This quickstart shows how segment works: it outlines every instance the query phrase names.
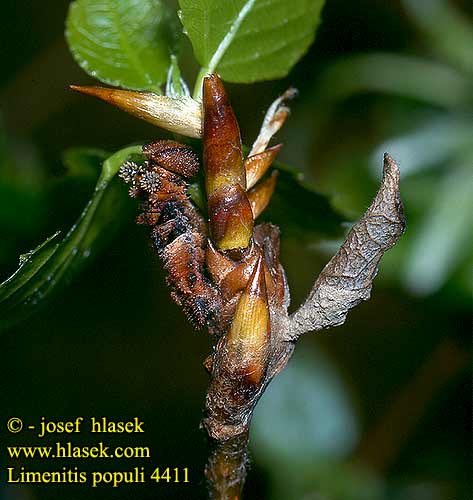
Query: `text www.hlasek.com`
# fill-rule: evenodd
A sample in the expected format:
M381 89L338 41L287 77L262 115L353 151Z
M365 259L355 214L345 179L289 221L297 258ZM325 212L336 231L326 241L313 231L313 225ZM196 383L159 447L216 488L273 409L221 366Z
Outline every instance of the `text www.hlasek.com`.
M151 449L146 446L108 446L102 441L86 446L76 446L71 442L61 441L48 446L6 446L7 458L15 462L6 468L7 483L20 485L25 483L46 484L87 484L93 487L106 486L118 487L127 484L141 484L151 482L157 484L190 484L188 467L172 467L161 464L149 464L148 460L151 458ZM125 421L117 421L104 417L92 417L88 419L80 416L72 420L49 420L44 417L40 418L39 424L25 423L20 417L9 417L6 423L7 430L14 435L23 432L33 431L40 440L48 435L76 434L87 430L94 434L140 434L145 432L143 421L138 417ZM140 465L131 462L126 470L83 470L81 466L67 465L56 465L57 461L67 460L96 459L106 469L113 463L113 459L144 459L148 465ZM33 470L23 462L32 460ZM38 462L42 465L37 469Z
M10 458L36 458L40 459L55 458L74 458L78 459L83 458L150 458L150 452L149 447L122 447L118 446L111 449L102 442L97 443L97 446L85 447L73 446L70 442L63 444L58 442L53 446L24 446L14 447L16 446L7 447L8 453Z

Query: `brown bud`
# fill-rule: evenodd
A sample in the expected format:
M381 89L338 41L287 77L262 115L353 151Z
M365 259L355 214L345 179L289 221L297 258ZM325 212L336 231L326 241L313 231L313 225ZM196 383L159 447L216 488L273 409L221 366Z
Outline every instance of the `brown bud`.
M246 181L239 127L223 85L218 75L214 74L205 78L203 84L203 150L207 195L209 196L220 187L237 184L246 191Z
M208 207L210 232L212 239L219 250L224 250L245 249L249 244L253 230L253 216L251 206L246 194L239 184L222 187L212 193L208 199Z
M226 340L226 345L229 356L237 356L241 374L241 368L246 381L257 386L261 381L267 368L267 357L270 340L270 317L262 258L260 257L251 277L237 304L231 327Z
M262 152L246 158L245 163L247 189L252 188L261 178L263 176L278 154L282 147L282 144L278 144Z
M252 189L247 193L250 202L253 215L255 219L262 213L267 206L275 189L278 172L274 171L272 175Z
M208 270L211 276L213 281L218 284L224 279L226 275L236 268L237 265L234 260L233 260L217 250L214 245L210 239L208 239L205 258L207 270Z
M188 145L170 140L160 140L149 143L143 146L143 154L149 159L157 163L168 170L183 176L189 178L196 174L199 169L199 162L197 154Z
M190 137L197 138L202 137L202 114L201 105L190 97L184 96L177 98L159 95L149 92L141 92L110 88L87 86L80 86L70 85L71 89L87 95L94 96L123 110L136 117L170 131Z
M235 268L227 274L220 284L220 288L222 295L224 301L230 300L240 291L247 287L248 282L254 271L256 265L261 254L261 250L257 246L253 244L250 251L248 252L244 259L238 262Z
M268 302L273 305L280 308L284 300L285 292L285 286L284 278L282 272L279 272L272 275L266 262L264 260L264 266L265 278L267 289Z

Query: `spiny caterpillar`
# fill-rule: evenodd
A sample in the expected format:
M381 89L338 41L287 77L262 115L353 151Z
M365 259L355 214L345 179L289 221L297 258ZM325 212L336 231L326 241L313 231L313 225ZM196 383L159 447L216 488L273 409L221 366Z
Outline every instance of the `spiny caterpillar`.
M215 288L203 271L207 225L187 195L187 179L193 176L199 168L198 158L188 146L172 141L163 140L148 144L143 147L143 153L147 159L142 166L130 161L126 162L120 169L119 176L130 185L129 195L143 199L137 219L138 224L148 225L152 227L151 237L168 273L167 281L172 289L171 295L177 304L183 307L185 314L195 325L200 327L211 320L219 306L219 297Z
M281 105L282 100L292 96L292 92L278 99L269 110L261 132L248 157L244 161L238 123L218 75L211 75L204 79L203 106L203 156L209 219L207 220L190 199L187 192L188 182L200 169L198 155L187 145L169 140L159 140L145 145L142 150L146 160L143 166L129 160L120 169L119 176L130 185L130 195L142 199L137 223L152 226L151 238L168 274L167 281L171 288L171 296L184 310L187 317L198 327L206 325L211 333L221 335L229 329L238 302L255 273L262 276L267 310L279 308L287 297L287 288L283 270L279 262L279 231L275 226L264 224L254 227L254 220L266 207L275 188L276 174L268 175L261 181L282 145L266 148L271 137L280 127L288 114L288 109Z

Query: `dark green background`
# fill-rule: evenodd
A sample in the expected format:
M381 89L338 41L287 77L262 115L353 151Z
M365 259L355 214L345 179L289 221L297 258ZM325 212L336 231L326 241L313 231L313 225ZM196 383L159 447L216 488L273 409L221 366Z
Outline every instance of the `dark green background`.
M138 416L145 421L145 435L104 439L112 445L150 445L153 459L143 463L150 472L154 466L189 467L191 485L155 485L92 489L87 486L5 485L5 470L1 470L0 498L7 500L170 498L177 499L204 498L202 475L207 445L198 425L208 378L201 365L212 345L204 332L194 332L169 297L160 263L149 245L147 231L133 224L134 208L132 203L116 237L79 277L59 293L47 308L4 333L0 339L1 468L6 465L4 445L42 444L27 432L14 436L6 434L3 420L15 415L36 424L41 416L59 420L105 415L118 420ZM361 428L361 444L347 457L333 464L333 476L320 482L316 463L302 481L290 477L292 469L253 460L246 491L246 499L286 498L272 482L276 466L283 482L298 484L291 499L341 499L349 497L337 491L345 481L354 498L370 498L355 467L349 480L343 473L343 464L359 460L382 481L385 499L467 500L470 496L471 393L470 389L471 241L457 250L463 254L441 285L425 295L414 294L403 284L401 263L407 254L400 244L382 264L370 301L351 312L344 327L305 337L297 348L310 360L311 352L322 350L331 358L352 395ZM16 268L18 255L30 249L58 229L66 230L75 221L96 183L93 175L67 177L61 162L62 150L76 146L92 146L114 151L130 143L164 136L163 132L96 101L69 92L67 85L94 83L73 61L62 35L68 0L24 1L2 2L0 105L9 148L17 160L15 168L0 173L0 280L9 276ZM449 112L472 116L468 103L454 111L411 98L364 91L328 105L317 85L335 60L343 60L353 53L388 52L436 58L422 34L397 1L366 0L355 2L328 0L315 44L286 80L245 86L228 85L246 144L256 136L266 106L290 83L301 91L280 138L286 145L280 159L303 170L320 190L337 197L333 200L349 219L359 217L377 189L367 167L370 152L387 137L416 129L417 117ZM282 257L293 291L293 304L300 302L329 256L317 246L284 239ZM408 229L403 239L408 241L417 230L423 213L437 197L435 189L424 193L436 178L449 173L449 163L418 173L410 185L406 206ZM54 470L59 463L24 462L31 469ZM97 466L123 469L142 464L138 460ZM184 61L183 72L191 82L196 67ZM89 433L74 437L74 444L91 444ZM84 461L78 465L81 470L94 470L96 463ZM452 2L468 16L467 2ZM428 199L420 206L411 200ZM349 82L352 74L340 75Z

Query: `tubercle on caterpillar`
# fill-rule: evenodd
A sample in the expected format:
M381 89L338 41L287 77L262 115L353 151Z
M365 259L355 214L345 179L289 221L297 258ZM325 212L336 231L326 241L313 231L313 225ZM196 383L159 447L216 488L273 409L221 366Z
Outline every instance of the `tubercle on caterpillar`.
M282 146L266 147L272 134L281 126L288 113L286 108L282 119L279 107L265 122L275 131L258 136L259 150L244 160L238 124L222 83L217 75L210 75L204 79L203 104L203 147L205 182L208 200L209 219L206 220L187 194L188 182L200 169L199 156L187 145L168 140L158 140L143 146L144 166L128 160L122 166L118 174L130 187L130 195L142 200L136 223L152 226L151 238L167 272L167 282L171 289L171 297L184 311L189 320L197 327L207 326L211 333L220 336L229 330L241 297L258 266L268 307L280 307L286 290L284 273L278 259L279 235L277 228L268 224L254 226L254 220L268 204L276 183L276 175L271 175L259 183Z
M161 167L152 160L146 160L143 166L130 161L123 164L118 175L130 185L130 195L144 200L140 206L141 212L137 218L137 223L152 226L151 239L159 255L168 274L167 281L172 290L171 295L174 301L183 308L188 318L197 328L211 322L211 318L219 304L219 297L216 289L204 272L206 223L187 196L186 183L182 177ZM160 141L146 145L143 149L145 156L150 157L146 151L158 149L162 145ZM151 187L148 179L150 176L155 180ZM183 168L188 171L190 166L186 163Z

